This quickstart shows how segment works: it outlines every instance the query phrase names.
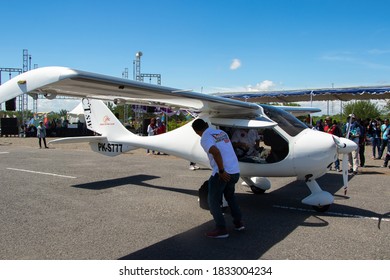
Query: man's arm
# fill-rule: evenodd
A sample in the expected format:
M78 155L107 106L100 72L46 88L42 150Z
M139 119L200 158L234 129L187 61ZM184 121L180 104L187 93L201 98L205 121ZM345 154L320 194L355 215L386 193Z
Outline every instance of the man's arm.
M213 157L218 167L219 171L219 175L222 180L226 181L226 182L230 180L230 175L224 170L223 159L219 149L215 146L211 146L213 147L210 147L209 152Z

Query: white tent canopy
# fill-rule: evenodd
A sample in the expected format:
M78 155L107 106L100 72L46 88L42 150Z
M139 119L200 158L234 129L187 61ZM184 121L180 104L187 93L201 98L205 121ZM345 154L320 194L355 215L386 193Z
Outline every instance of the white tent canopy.
M67 113L67 118L70 124L74 123L78 123L79 121L83 123L85 123L85 120L83 107L81 101L74 109Z

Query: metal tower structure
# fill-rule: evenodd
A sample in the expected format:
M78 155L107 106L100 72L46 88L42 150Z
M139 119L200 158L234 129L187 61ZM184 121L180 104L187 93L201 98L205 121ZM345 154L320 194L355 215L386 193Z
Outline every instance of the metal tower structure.
M128 68L125 68L124 72L122 72L122 78L124 78L128 79Z
M19 103L19 110L22 114L22 119L23 123L24 123L27 117L26 115L26 111L28 108L28 94L24 93L26 94L23 94L18 97ZM28 55L28 51L27 49L23 49L23 73L29 71L29 62L29 60L31 65L31 56Z
M125 120L123 120L125 124L128 120L128 104L124 104L124 110L123 113L124 111L123 119ZM122 78L128 79L128 68L125 68L124 72L122 72Z
M9 73L9 78L12 78L12 73L18 73L18 75L22 73L22 69L20 68L0 68L0 86L2 83L2 78L1 74L2 72L6 72Z
M139 52L136 53L136 58L133 63L134 67L134 75L133 79L137 80L138 81L144 82L144 78L149 78L149 82L151 82L152 78L156 78L157 80L157 84L160 85L161 85L161 74L155 74L141 73L141 58L143 54L140 50Z
M142 73L141 76L141 81L144 81L144 78L147 77L149 78L149 82L151 83L152 78L156 78L157 80L157 84L160 85L161 85L161 75L159 74L148 74Z
M22 69L20 68L0 68L0 86L2 83L2 72L6 72L9 73L9 79L13 78L12 77L12 73L17 73L17 75L21 74L22 73ZM0 103L0 107L1 109L1 105Z
M151 74L141 73L141 58L143 54L140 50L139 52L136 53L136 57L133 61L133 80L144 82L144 77L149 77L149 82L151 83L152 78L156 78L157 80L157 84L161 86L161 75L159 74ZM137 120L141 120L141 106L136 105L135 114Z
M136 53L136 58L133 62L133 68L134 66L133 73L133 79L137 81L141 81L141 58L143 54L140 50L139 52Z
M32 95L33 101L33 113L37 113L38 111L38 94L37 94L33 96ZM32 69L36 69L38 68L38 64L34 64L34 68Z

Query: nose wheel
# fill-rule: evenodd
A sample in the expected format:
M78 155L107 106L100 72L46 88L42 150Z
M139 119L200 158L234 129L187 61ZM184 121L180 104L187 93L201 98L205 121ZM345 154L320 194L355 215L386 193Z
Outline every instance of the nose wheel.
M261 189L252 185L250 187L251 191L255 194L264 194L266 190Z

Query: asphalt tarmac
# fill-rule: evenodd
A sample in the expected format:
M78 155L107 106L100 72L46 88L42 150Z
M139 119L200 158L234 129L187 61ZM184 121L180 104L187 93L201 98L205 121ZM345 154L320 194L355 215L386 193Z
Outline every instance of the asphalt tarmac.
M390 260L390 170L378 167L384 162L370 159L371 147L367 147L367 163L359 175L350 177L348 193L344 196L341 173L331 171L318 180L321 187L335 195L335 202L326 213L318 213L300 202L309 192L305 184L292 178L271 178L272 189L263 195L255 195L239 181L237 185L237 198L242 210L247 229L243 232L233 232L228 212L226 218L230 227L230 238L217 240L205 237L204 233L214 227L212 218L208 211L198 208L197 189L210 175L208 168L190 172L187 161L169 155L147 156L145 150L137 150L111 158L90 151L86 145L62 145L52 146L48 149L39 149L37 139L0 137L0 260L110 260L125 259L148 260L158 259L177 260L221 260L225 259L254 260L258 259L273 260L291 259L296 260Z

